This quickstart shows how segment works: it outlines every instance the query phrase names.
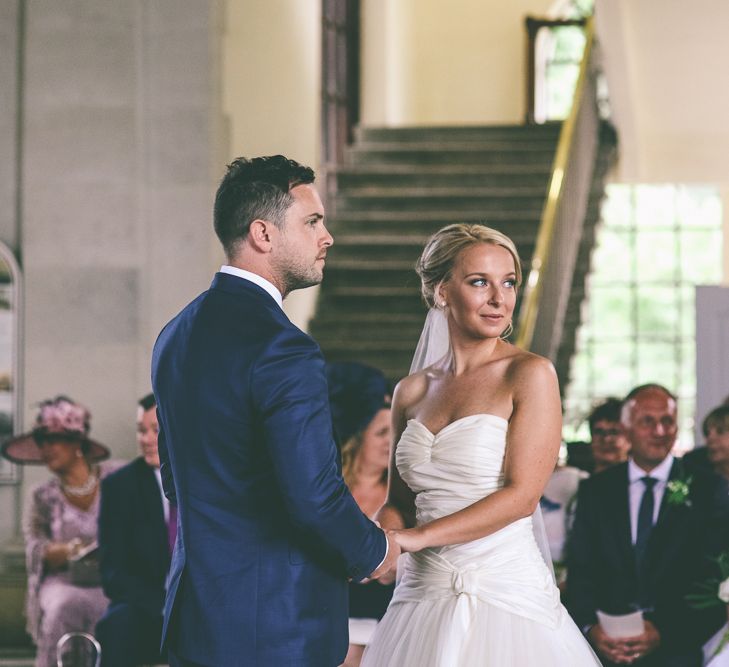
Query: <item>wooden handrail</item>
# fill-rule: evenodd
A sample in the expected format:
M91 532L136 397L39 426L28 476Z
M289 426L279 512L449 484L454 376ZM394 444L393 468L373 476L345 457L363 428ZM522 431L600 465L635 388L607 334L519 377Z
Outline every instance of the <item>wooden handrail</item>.
M559 205L562 198L564 177L573 145L576 123L584 95L593 43L594 31L593 19L589 17L585 23L586 42L569 116L563 123L560 133L557 149L553 163L547 197L543 209L535 248L528 277L525 284L517 332L516 344L523 349L529 349L532 342L539 309L539 301L543 287L543 272L548 263L554 235Z
M525 25L527 31L526 54L526 104L525 123L530 124L535 123L535 97L536 75L536 37L540 29L547 28L567 27L574 26L585 27L588 19L549 19L526 16Z

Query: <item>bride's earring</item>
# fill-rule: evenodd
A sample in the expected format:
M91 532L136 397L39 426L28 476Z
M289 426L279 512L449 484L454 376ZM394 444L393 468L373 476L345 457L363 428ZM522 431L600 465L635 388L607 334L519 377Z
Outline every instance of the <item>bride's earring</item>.
M500 334L499 338L502 340L507 340L512 334L514 330L513 323L510 321L506 329Z

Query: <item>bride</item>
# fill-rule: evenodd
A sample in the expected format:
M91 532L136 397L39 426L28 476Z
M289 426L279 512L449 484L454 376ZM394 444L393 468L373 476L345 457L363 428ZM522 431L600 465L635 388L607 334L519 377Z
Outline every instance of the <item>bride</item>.
M522 271L515 245L507 236L485 226L458 224L445 227L428 240L418 264L423 296L430 308L411 374L397 385L392 402L394 441L387 501L376 517L385 529L390 529L404 552L404 571L389 608L364 655L363 667L571 666L600 665L599 661L561 604L559 594L533 533L532 516L554 467L560 446L561 408L556 374L547 360L514 347L502 338L510 327Z

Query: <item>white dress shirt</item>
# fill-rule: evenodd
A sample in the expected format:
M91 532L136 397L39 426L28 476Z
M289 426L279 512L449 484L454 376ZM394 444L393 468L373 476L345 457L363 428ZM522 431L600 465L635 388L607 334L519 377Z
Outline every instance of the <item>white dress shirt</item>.
M657 521L661 505L674 459L673 455L669 455L659 465L648 473L643 470L630 458L628 463L629 497L629 502L632 544L635 544L637 539L637 527L639 508L646 486L641 480L645 475L657 480L653 487L654 503L653 525Z
M222 265L219 272L236 276L249 281L255 284L268 292L280 307L283 308L283 298L280 292L271 282L259 275L239 268L228 265Z
M167 524L169 520L169 501L165 495L161 478L161 473L159 468L153 468L154 473L159 487L163 506L163 511L165 524Z

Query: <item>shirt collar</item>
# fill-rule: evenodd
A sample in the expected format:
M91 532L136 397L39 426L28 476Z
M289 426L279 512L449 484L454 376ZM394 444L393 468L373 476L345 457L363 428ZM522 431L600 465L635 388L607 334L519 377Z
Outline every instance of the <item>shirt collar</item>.
M228 265L222 265L219 272L236 276L249 281L267 291L280 307L283 308L283 298L279 291L271 282L259 275L239 268Z
M647 473L642 469L630 458L628 462L628 467L629 483L631 484L639 480L647 475L661 482L667 482L669 477L674 460L674 456L670 453L662 462L649 473Z

